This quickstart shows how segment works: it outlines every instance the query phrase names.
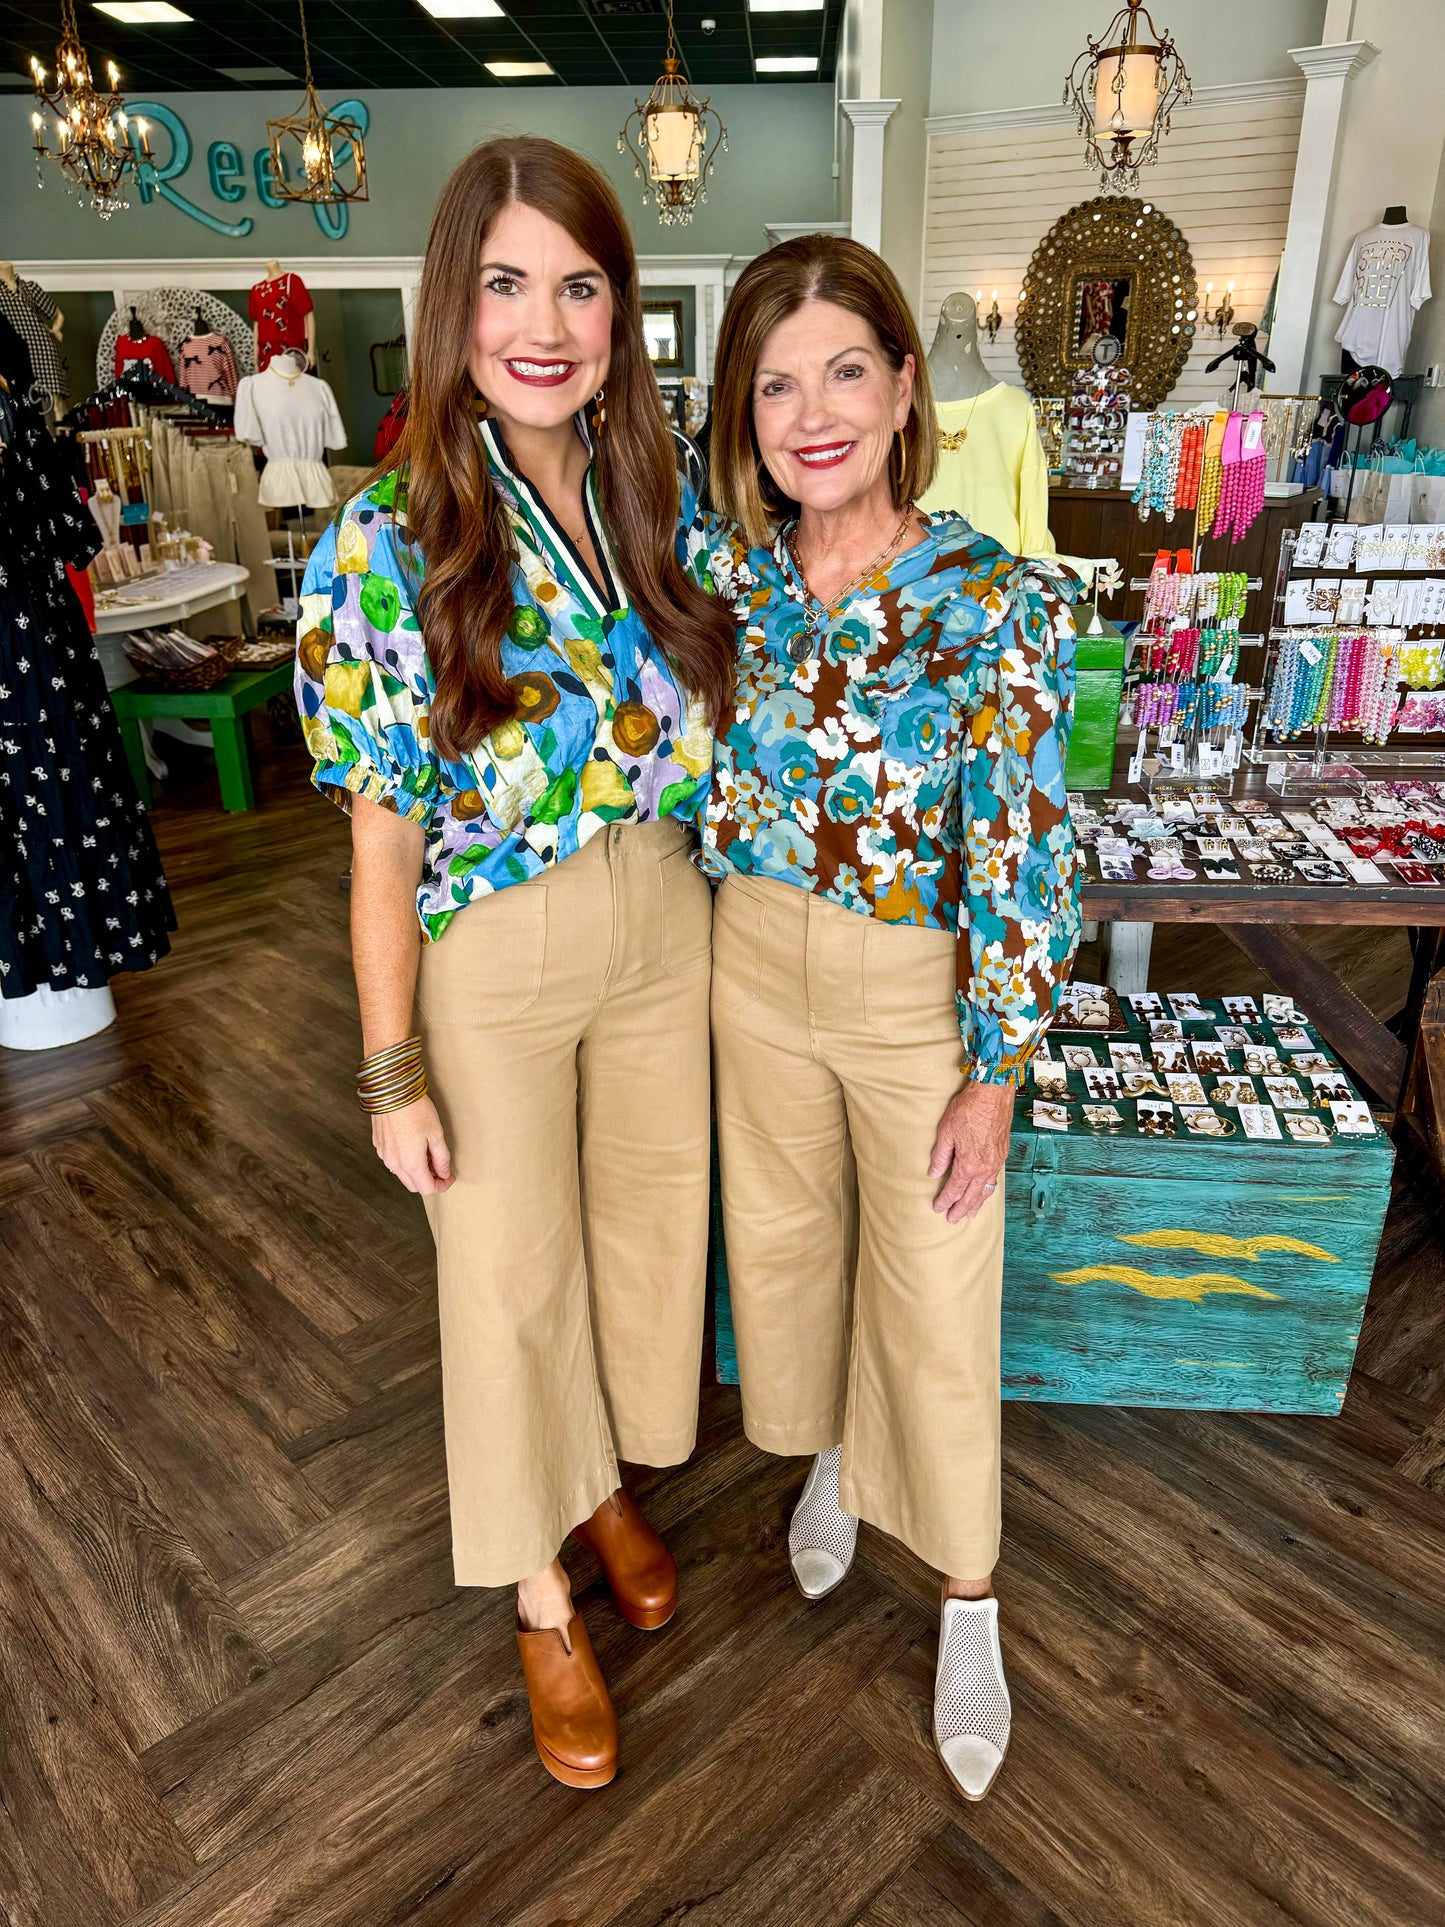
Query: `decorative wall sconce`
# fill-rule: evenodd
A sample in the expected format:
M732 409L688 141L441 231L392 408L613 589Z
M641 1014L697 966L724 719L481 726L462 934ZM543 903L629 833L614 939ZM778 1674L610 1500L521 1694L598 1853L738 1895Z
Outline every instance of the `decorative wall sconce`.
M1208 282L1205 289L1203 317L1206 323L1216 329L1218 336L1221 340L1234 320L1235 310L1233 304L1234 283L1230 283L1225 294L1217 305L1211 308L1213 284Z
M986 331L991 345L995 340L1004 321L998 306L998 289L993 289L991 299L992 305L986 313L982 312L983 289L976 289L975 301L976 307L979 311L979 323Z

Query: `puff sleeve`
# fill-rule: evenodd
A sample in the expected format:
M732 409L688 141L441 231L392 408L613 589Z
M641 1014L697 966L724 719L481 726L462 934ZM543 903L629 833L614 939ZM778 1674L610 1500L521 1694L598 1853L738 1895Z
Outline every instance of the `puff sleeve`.
M439 804L440 768L429 741L429 710L432 682L415 610L410 576L397 558L390 523L361 497L320 540L308 564L300 601L295 693L316 787L346 810L359 795L429 830Z

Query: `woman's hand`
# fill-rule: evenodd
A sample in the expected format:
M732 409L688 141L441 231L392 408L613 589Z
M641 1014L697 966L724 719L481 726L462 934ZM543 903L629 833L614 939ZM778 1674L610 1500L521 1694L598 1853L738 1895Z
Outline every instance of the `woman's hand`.
M928 1175L945 1180L932 1206L953 1224L974 1216L997 1187L1008 1153L1015 1094L1013 1087L970 1082L950 1101L940 1121Z
M378 1156L407 1189L424 1196L447 1191L454 1181L450 1158L438 1113L431 1099L424 1096L397 1110L372 1115L373 1144Z

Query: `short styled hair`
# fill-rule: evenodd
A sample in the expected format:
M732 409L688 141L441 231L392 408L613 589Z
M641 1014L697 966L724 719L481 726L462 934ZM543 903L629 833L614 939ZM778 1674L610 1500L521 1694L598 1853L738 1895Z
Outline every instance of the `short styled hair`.
M890 456L889 479L896 508L921 497L932 483L938 462L932 389L920 336L902 289L888 264L875 252L853 239L823 234L798 236L755 257L741 273L724 310L718 344L710 447L712 496L721 510L742 526L750 545L768 541L776 523L797 513L798 505L783 495L760 459L752 418L752 386L763 345L775 327L812 299L842 307L868 324L887 362L898 372L909 354L915 365L910 414L904 425L901 471Z

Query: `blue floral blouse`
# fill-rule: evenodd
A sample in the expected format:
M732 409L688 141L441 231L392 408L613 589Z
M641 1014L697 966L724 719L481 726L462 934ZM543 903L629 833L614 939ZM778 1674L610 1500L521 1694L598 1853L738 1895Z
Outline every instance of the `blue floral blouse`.
M513 570L514 615L502 646L502 667L518 698L520 712L462 759L445 759L430 741L428 716L435 685L416 611L416 588L425 563L405 542L405 487L393 472L351 500L317 545L302 584L295 688L316 786L347 809L360 794L422 826L427 836L417 906L425 940L439 939L456 911L475 898L531 878L572 854L608 823L696 817L708 788L713 739L702 705L688 696L626 599L599 513L592 469L583 492L590 533L610 580L597 584L538 496L511 463L495 423L482 423L491 476L507 506L519 558ZM711 562L726 550L685 485L678 555L703 588L712 588Z
M932 925L960 935L956 1005L969 1075L980 1082L1017 1084L1052 1015L1080 934L1079 886L1063 769L1072 716L1075 634L1071 607L1083 585L1059 565L1017 559L954 514L927 516L931 531L827 615L811 641L804 623L805 597L782 532L772 547L734 554L740 666L733 710L719 732L712 789L704 820L704 863L719 878L733 871L776 878L883 921Z

